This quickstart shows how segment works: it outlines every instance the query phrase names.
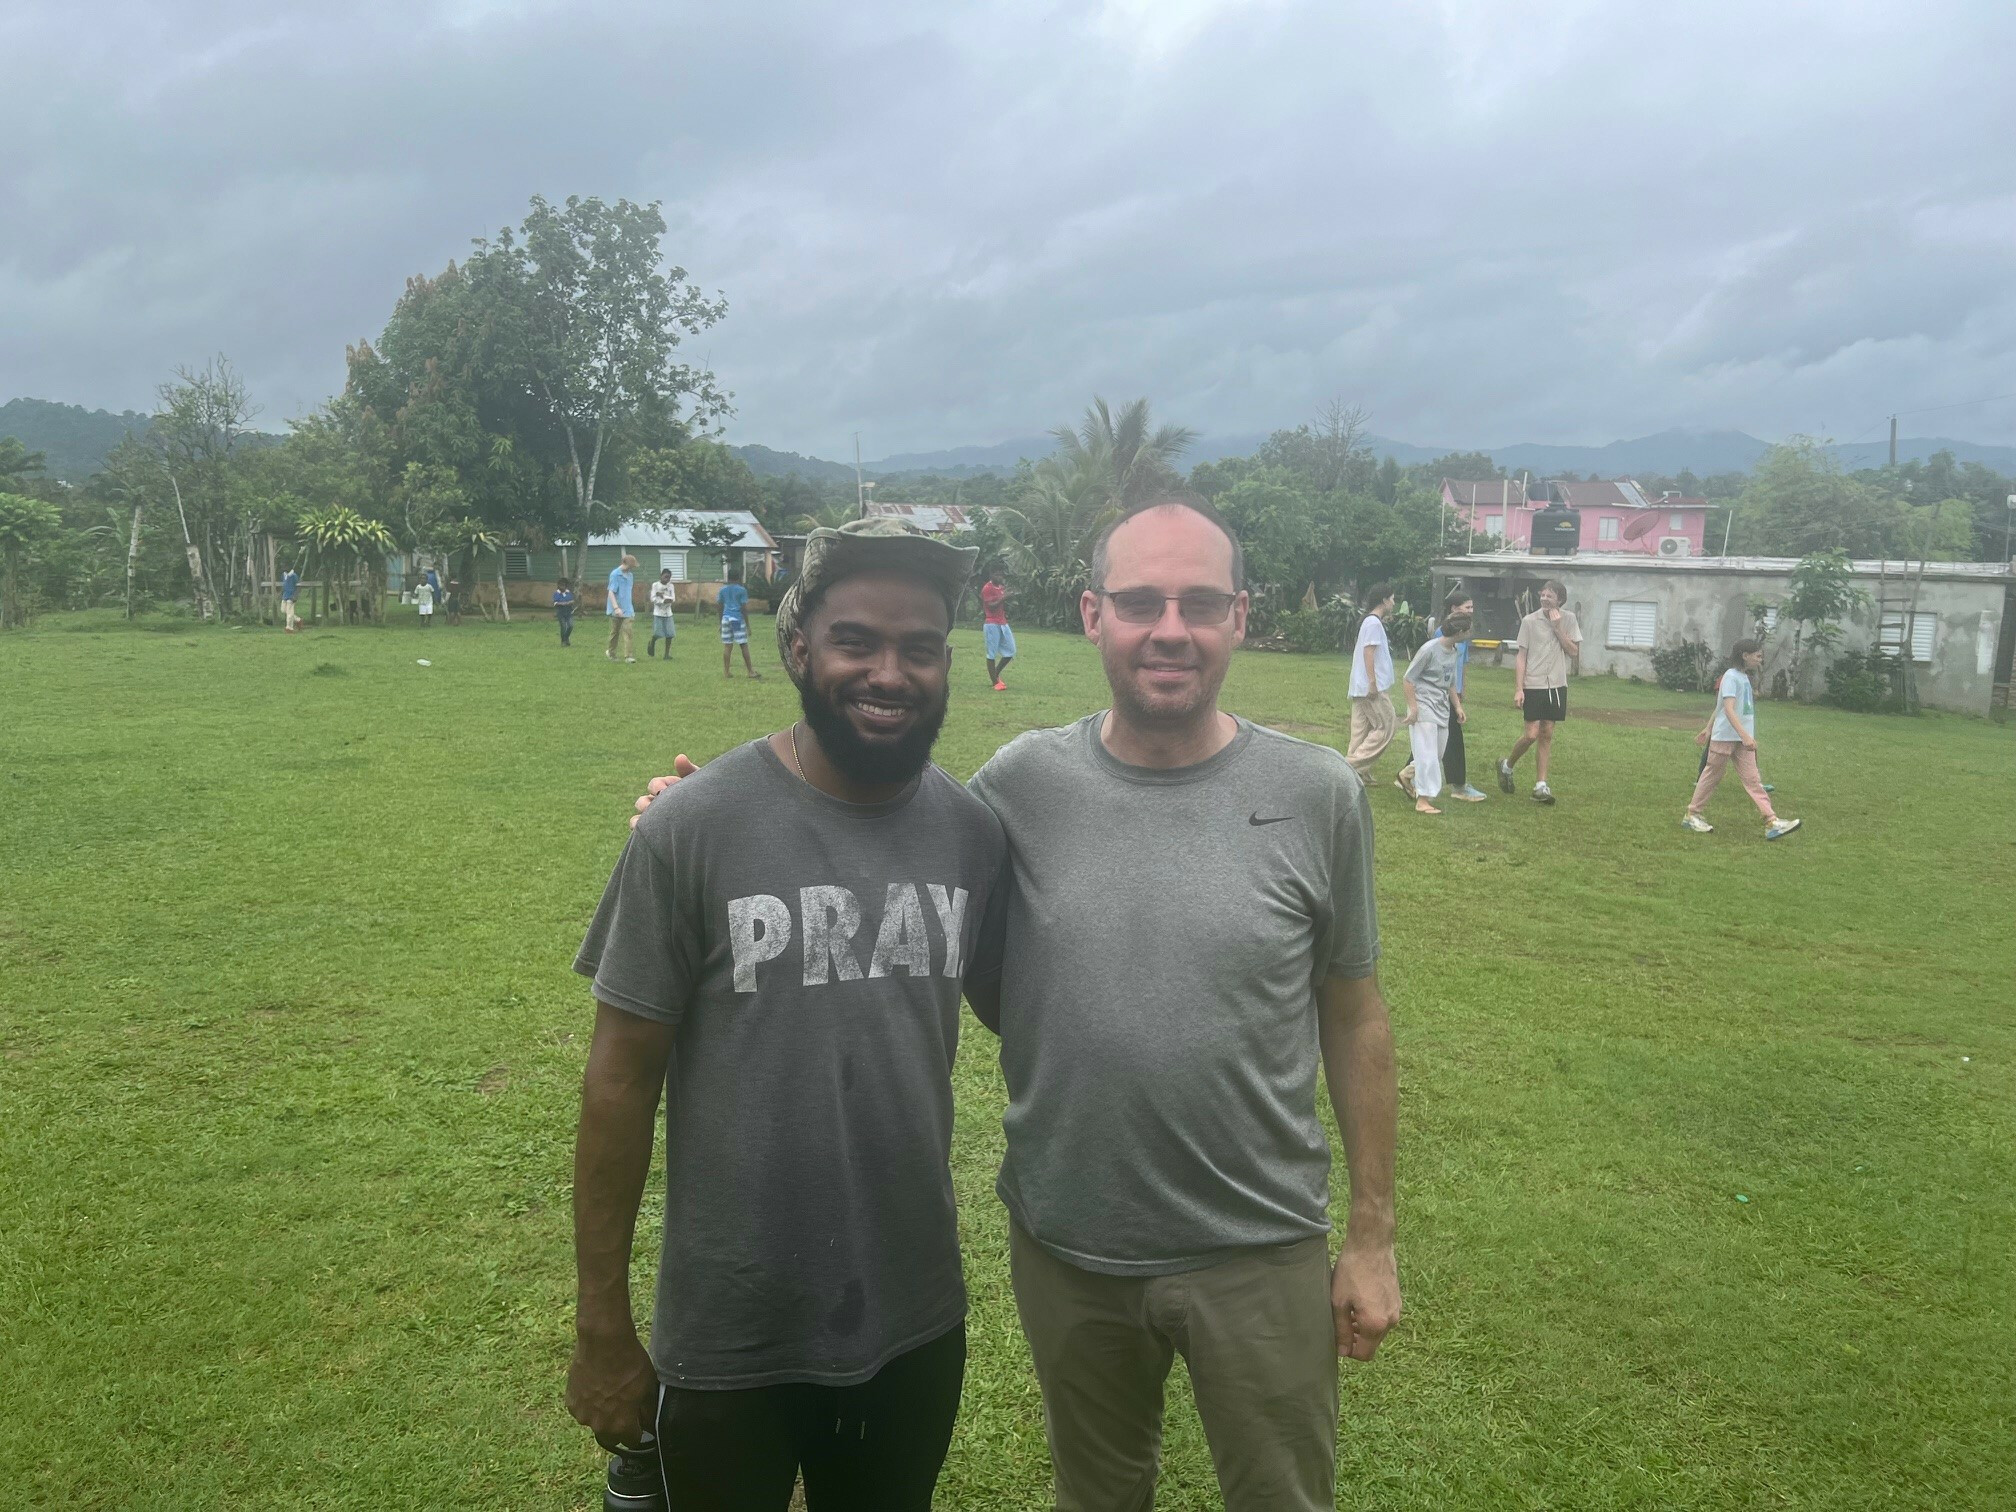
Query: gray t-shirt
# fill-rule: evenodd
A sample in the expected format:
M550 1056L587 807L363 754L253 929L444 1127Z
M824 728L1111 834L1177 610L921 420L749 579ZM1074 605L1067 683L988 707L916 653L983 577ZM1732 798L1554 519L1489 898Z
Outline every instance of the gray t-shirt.
M1371 822L1363 785L1338 753L1242 721L1230 745L1203 763L1173 771L1126 766L1105 750L1099 714L1067 727L1023 734L994 756L970 784L1003 821L1013 870L1002 965L1001 1055L1010 1101L1005 1120L1007 1151L996 1188L1017 1224L1059 1259L1097 1273L1151 1275L1197 1269L1252 1247L1281 1245L1326 1232L1331 1151L1315 1109L1319 1054L1316 989L1326 976L1369 976L1378 954Z
M665 1223L650 1350L660 1378L672 1386L727 1389L797 1381L841 1386L865 1381L890 1359L955 1327L966 1311L948 1154L954 1118L950 1084L965 973L999 970L980 944L984 916L1004 877L1002 829L990 811L934 765L902 797L880 805L847 805L806 785L760 740L726 754L652 804L625 849L575 963L605 1004L677 1027L667 1081Z
M1451 708L1450 692L1460 687L1463 643L1447 639L1438 634L1423 644L1408 665L1404 678L1414 685L1417 703L1442 720L1446 720Z

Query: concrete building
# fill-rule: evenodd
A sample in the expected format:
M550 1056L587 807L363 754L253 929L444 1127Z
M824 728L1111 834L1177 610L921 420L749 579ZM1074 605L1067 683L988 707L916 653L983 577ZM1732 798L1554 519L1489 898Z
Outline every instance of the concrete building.
M1550 480L1528 486L1512 480L1467 481L1443 479L1443 505L1477 535L1503 542L1505 550L1524 550L1531 545L1532 513L1549 505L1570 507L1580 513L1579 551L1646 556L1701 556L1706 549L1708 512L1712 507L1706 499L1665 493L1653 498L1630 479L1577 482Z
M1736 640L1761 633L1767 645L1765 687L1782 678L1790 643L1789 626L1780 630L1777 607L1788 594L1795 560L1785 558L1604 556L1543 557L1509 552L1444 558L1433 567L1433 602L1441 604L1459 583L1477 598L1477 637L1511 639L1523 614L1537 606L1538 587L1548 577L1562 580L1583 632L1579 672L1654 679L1652 650L1698 639L1723 654ZM2005 563L1927 562L1918 583L1915 612L1905 606L1920 563L1857 561L1853 571L1868 601L1851 613L1834 654L1877 647L1910 655L1919 702L1925 707L1977 714L2007 704L2016 635L2016 576ZM1797 696L1811 699L1824 690L1825 656L1810 657Z

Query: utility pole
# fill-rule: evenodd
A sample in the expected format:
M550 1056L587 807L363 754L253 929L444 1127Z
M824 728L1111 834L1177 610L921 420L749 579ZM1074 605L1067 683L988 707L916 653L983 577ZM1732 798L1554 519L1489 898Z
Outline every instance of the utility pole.
M861 461L860 433L856 430L854 437L856 455L855 468L857 479L857 518L865 518L865 489L863 485Z
M1898 426L1898 417L1893 414L1889 421L1889 465L1893 470L1897 465Z

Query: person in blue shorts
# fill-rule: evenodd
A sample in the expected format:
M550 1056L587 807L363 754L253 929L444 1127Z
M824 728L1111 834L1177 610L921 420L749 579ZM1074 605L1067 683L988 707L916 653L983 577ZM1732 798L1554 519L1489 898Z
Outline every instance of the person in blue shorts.
M740 569L731 569L729 580L719 591L724 678L732 678L731 661L734 647L739 644L748 678L759 681L762 675L754 671L749 649L748 618L748 591L741 581Z
M999 569L992 569L980 589L983 612L983 623L988 679L994 692L1006 691L1003 673L1016 654L1015 640L1005 612L1005 602L1010 592L1001 582Z

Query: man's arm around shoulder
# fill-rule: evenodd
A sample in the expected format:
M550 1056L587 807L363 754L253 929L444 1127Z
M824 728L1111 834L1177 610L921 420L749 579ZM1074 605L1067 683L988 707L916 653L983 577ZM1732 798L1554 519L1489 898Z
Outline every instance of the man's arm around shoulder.
M1374 973L1354 978L1326 977L1319 992L1319 1029L1326 1081L1344 1144L1350 1195L1343 1242L1332 1276L1332 1301L1338 1352L1344 1358L1369 1361L1402 1312L1395 1256L1395 1148L1397 1140L1397 1078L1389 1016Z
M637 1335L629 1289L629 1271L637 1215L650 1164L656 1111L675 1035L674 1027L600 1002L584 1080L574 1171L574 1204L577 1293L576 1341L565 1394L568 1410L607 1448L636 1444L651 1425L658 1382L650 1357Z

